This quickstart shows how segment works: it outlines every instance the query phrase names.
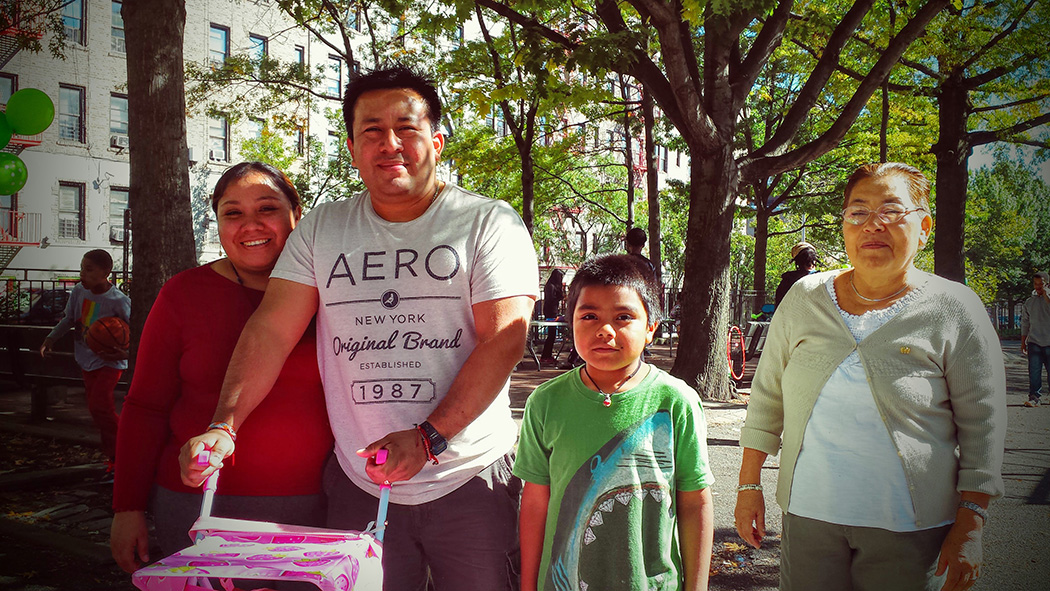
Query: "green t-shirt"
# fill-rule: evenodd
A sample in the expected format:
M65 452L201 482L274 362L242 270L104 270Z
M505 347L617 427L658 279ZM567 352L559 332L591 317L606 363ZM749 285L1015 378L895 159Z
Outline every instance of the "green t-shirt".
M706 446L706 424L698 395L683 382L652 366L648 376L635 388L612 396L612 406L604 407L602 395L584 386L577 368L543 384L528 397L513 473L526 481L551 487L539 581L540 589L567 591L633 589L678 589L681 584L681 559L678 547L676 520L676 491L697 491L713 484Z

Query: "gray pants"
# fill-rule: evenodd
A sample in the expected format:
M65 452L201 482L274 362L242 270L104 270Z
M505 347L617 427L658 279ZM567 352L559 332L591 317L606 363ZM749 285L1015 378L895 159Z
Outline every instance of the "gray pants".
M285 524L323 527L325 522L325 502L322 494L290 496L231 496L215 495L212 516L281 523ZM163 487L155 486L152 507L158 542L165 557L193 544L188 532L200 514L202 495L172 491ZM311 583L282 583L275 585L271 583L237 580L236 584L240 588L274 587L281 590L302 590L317 589Z
M488 467L461 487L439 499L418 505L389 504L384 542L384 591L420 591L427 589L428 578L436 591L501 591L519 588L519 561L517 526L521 481L510 472L513 458L508 454ZM333 453L328 462L323 477L324 490L328 500L328 528L362 530L377 517L378 499L354 485L346 476Z
M934 576L941 545L952 525L911 532L895 532L879 528L844 526L784 513L781 553L780 591L936 591L943 585L943 578Z

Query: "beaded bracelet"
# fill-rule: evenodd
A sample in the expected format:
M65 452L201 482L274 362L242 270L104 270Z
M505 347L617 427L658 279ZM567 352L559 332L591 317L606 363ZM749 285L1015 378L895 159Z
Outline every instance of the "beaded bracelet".
M213 429L221 430L227 433L235 443L237 439L237 435L233 427L229 423L225 422L213 422L208 426L207 430L215 430Z
M764 490L761 484L742 484L737 487L737 492L740 492L749 490L753 490L761 492Z
M427 458L433 465L437 465L439 462L432 450L431 443L424 428L420 425L416 425L416 430L419 432Z
M987 510L976 503L971 501L963 500L959 502L959 507L969 509L981 517L983 523L987 523L989 515Z

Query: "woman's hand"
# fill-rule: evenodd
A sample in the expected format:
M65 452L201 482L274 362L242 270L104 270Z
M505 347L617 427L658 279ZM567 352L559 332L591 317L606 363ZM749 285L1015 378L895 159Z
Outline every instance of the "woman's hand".
M110 532L110 543L112 556L120 568L131 574L149 561L147 528L145 515L144 511L123 511L114 514Z
M976 582L983 559L982 546L982 535L983 519L974 513L969 511L959 511L956 522L951 528L942 545L935 575L939 576L947 571L947 576L941 591L966 591Z
M758 490L744 490L738 492L734 513L736 529L742 539L755 548L759 548L762 539L765 535L765 506L763 492Z

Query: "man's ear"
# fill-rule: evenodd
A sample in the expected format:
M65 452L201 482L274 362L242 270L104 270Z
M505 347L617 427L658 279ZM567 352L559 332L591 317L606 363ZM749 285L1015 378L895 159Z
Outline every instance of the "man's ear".
M352 138L348 136L346 140L347 147L351 156L351 165L354 166L354 151Z

